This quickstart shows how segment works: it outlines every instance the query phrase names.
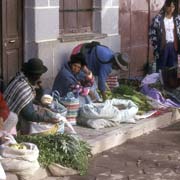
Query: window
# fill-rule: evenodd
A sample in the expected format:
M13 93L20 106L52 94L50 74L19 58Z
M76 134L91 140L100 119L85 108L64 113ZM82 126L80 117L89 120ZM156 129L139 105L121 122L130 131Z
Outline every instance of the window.
M60 27L60 34L77 33L93 32L92 31L92 24L93 6L93 1L91 0L60 0L60 22L59 21Z

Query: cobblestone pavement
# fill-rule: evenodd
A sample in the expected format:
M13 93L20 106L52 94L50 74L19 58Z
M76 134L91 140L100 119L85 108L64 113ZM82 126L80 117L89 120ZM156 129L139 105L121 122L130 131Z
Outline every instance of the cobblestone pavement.
M87 174L84 176L75 176L60 178L56 179L63 180L180 180L180 123L178 123L167 127L167 128L152 132L151 134L146 135L130 140L122 145L100 154L93 158L90 162L89 168Z

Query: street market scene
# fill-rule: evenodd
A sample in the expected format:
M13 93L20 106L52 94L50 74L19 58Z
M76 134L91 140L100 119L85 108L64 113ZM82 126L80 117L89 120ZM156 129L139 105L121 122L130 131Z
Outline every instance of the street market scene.
M0 180L49 180L53 179L66 180L89 180L93 179L98 180L104 179L113 180L136 180L140 179L153 180L179 180L179 144L178 140L180 125L180 12L180 2L176 0L16 0L10 1L4 0L0 3L2 16L1 23L1 35L0 94Z

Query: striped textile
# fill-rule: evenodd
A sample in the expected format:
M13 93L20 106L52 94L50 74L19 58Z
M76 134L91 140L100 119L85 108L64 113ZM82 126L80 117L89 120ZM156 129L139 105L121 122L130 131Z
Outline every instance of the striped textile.
M114 88L119 86L118 77L113 75L108 76L108 79L106 81L106 82L108 86L111 90Z
M27 78L25 76L22 72L19 72L15 77L8 85L4 93L4 99L5 99L10 110L18 115L23 108L31 101L34 99L33 88L28 82Z
M66 118L71 125L76 125L77 119L78 113L79 115L79 110L80 106L79 99L74 97L73 93L69 93L69 96L71 97L66 96L68 97L61 98L59 92L56 90L52 92L53 99L56 101L57 101L62 104L67 108Z
M76 125L78 113L79 113L79 106L80 108L79 100L74 98L75 99L68 99L65 101L63 101L64 106L68 109L67 110L66 118L71 125Z

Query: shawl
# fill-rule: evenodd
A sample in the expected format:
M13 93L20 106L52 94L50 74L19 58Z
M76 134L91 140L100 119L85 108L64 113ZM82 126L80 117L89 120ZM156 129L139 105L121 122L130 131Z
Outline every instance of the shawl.
M92 86L94 82L94 77L90 78L86 77L85 72L84 74L81 70L78 74L73 74L70 67L69 67L68 63L66 63L59 72L56 77L53 86L52 91L53 91L57 90L60 94L60 96L66 96L68 92L72 92L75 94L87 94L84 92L88 89L87 88Z
M22 72L19 72L10 82L7 87L4 93L4 99L5 99L10 110L14 112L18 115L23 108L30 102L34 99L34 97L33 88L28 81L28 80Z

